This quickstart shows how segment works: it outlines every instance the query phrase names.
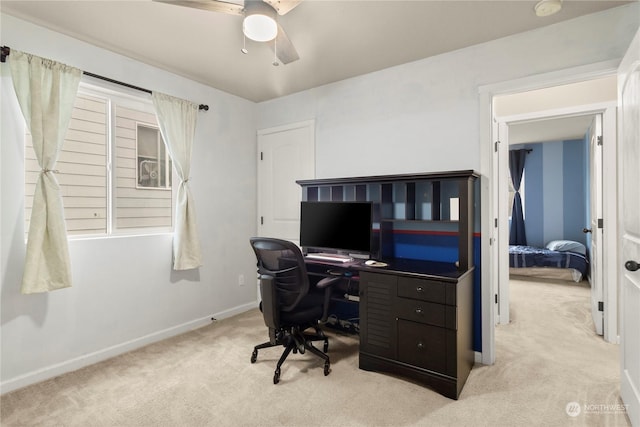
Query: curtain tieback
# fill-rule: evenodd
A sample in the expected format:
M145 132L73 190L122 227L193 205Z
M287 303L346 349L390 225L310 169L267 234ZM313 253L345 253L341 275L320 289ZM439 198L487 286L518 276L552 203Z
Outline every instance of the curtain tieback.
M190 178L186 178L188 179L184 179L183 182L184 183L185 183L189 182Z
M59 170L45 169L47 168L43 169L42 168L41 173L47 174L45 173L59 173Z

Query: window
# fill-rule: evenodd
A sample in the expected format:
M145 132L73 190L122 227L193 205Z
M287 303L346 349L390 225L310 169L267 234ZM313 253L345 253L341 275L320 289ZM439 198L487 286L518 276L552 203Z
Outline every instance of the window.
M60 185L65 209L65 221L69 235L91 235L134 234L145 232L170 231L172 226L173 201L172 180L172 163L161 136L151 101L144 98L94 87L82 83L77 96L67 134L56 165L56 177ZM39 171L29 133L25 140L25 209L26 231L28 229L35 184Z
M138 188L171 189L171 161L169 157L166 153L166 149L158 128L152 127L145 124L137 123L136 133L137 139L136 143L137 153L137 166Z

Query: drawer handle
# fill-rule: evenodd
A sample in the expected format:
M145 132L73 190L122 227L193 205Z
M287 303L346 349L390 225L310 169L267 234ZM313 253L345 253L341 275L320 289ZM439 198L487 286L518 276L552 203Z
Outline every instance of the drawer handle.
M426 348L426 346L421 342L420 341L417 345L417 348L420 350L422 350Z
M416 286L416 292L420 292L419 293L423 292L423 288L422 286L418 286L417 288Z
M419 315L422 315L423 313L423 312L422 308L418 307L417 309L416 307L415 313Z

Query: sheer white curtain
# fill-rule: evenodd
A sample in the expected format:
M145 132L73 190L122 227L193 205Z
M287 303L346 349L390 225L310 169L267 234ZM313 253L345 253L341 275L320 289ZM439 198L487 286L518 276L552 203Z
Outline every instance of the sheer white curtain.
M199 106L191 102L160 93L153 92L152 97L162 135L175 167L180 180L177 192L173 246L173 270L183 270L192 269L201 266L201 250L197 231L194 202L189 187L189 182L192 148Z
M41 170L37 179L32 208L21 291L26 294L50 291L71 286L71 273L63 205L59 187L55 174L55 165L66 134L82 72L78 69L53 61L18 51L12 49L9 61L14 88L23 114L32 136L33 146Z

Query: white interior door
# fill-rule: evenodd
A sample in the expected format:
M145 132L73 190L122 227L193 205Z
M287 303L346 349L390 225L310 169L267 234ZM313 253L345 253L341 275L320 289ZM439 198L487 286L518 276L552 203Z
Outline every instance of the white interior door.
M640 263L640 86L640 31L638 31L620 66L618 73L618 86L620 153L619 194L621 218L619 227L621 244L621 255L618 267L620 282L620 295L621 383L621 397L626 406L628 416L633 426L640 426L640 271L635 263Z
M602 177L602 114L596 114L589 129L590 145L590 232L591 237L590 252L590 268L591 302L592 316L597 334L603 335L604 326L603 307L603 251L602 247L603 237L603 228Z
M300 186L296 184L296 180L311 179L315 178L315 130L314 121L307 121L299 123L258 131L258 234L262 237L275 237L299 243L299 227L300 205L302 191Z

